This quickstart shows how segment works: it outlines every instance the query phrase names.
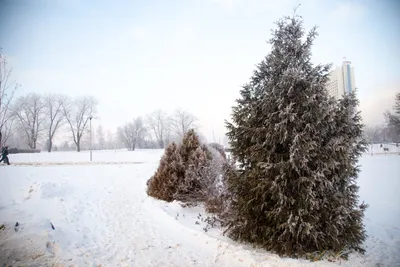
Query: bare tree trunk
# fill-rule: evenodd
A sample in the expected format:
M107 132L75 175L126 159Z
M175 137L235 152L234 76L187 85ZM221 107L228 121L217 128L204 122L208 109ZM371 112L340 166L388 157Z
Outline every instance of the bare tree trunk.
M81 150L81 144L80 140L81 142L80 135L79 131L78 130L77 137L76 142L75 142L77 150L77 152L80 152Z
M33 128L31 131L31 147L29 148L34 149L36 149L36 141L34 135L35 137L35 131Z
M45 107L46 121L46 126L48 133L48 152L51 153L52 149L53 142L52 141L55 134L58 130L65 122L65 115L63 111L63 105L67 98L62 95L46 95L44 98Z
M51 153L52 149L52 144L53 146L52 142L51 138L50 140L49 138L48 147L48 152Z
M78 131L78 136L75 143L76 144L77 152L80 152L81 151L80 140L79 133Z

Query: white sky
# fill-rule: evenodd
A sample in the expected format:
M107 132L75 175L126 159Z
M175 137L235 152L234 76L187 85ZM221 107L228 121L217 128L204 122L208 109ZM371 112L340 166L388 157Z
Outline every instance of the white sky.
M222 140L225 132L224 120L229 119L231 108L239 94L240 86L248 81L256 65L269 51L268 40L275 21L284 15L291 15L295 6L302 3L297 12L304 17L307 29L318 24L320 35L314 44L314 63L332 63L339 66L344 56L351 61L355 69L355 79L365 123L376 124L383 121L383 112L393 105L394 94L400 91L400 53L399 49L400 33L400 1L393 0L379 1L368 0L330 1L304 0L197 0L119 1L43 0L39 1L3 0L0 4L0 46L8 57L13 70L13 78L22 84L19 94L31 92L46 93L63 93L71 96L94 95L99 101L99 120L92 122L114 131L119 126L137 116L143 116L157 109L172 111L177 108L184 108L198 117L202 133L213 142L213 131L217 141Z

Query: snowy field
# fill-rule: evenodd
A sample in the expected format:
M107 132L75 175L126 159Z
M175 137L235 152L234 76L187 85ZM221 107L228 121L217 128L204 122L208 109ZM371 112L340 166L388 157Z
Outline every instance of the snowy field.
M368 150L367 153L371 155L384 154L400 154L400 144L396 145L395 143L384 143L382 144L372 144L368 146Z
M312 262L301 260L281 258L277 255L236 243L221 235L218 229L203 230L205 214L201 207L185 209L174 203L165 203L148 198L145 191L147 179L155 172L163 150L139 150L134 152L120 151L93 151L93 163L89 163L89 152L65 152L10 155L11 166L0 166L0 225L4 225L0 230L0 265L27 266L255 266L400 266L400 155L366 155L361 159L362 171L359 179L361 200L369 204L365 222L369 236L366 243L367 253L362 257L356 254L352 254L349 261L330 262L326 261Z
M54 165L61 164L59 165L84 164L90 164L90 151L74 152L57 152L49 153L45 152L34 154L21 154L9 155L14 164L21 165ZM123 150L104 150L100 151L92 151L92 164L116 164L114 163L125 164L141 162L157 162L162 155L162 151L148 150L138 150L133 153L131 151Z

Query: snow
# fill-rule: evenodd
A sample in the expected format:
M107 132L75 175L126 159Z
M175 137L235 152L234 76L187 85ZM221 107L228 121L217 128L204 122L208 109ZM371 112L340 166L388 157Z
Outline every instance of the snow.
M366 255L351 254L349 261L330 262L326 261L313 262L279 257L275 254L253 248L247 245L237 243L222 235L218 227L204 231L206 214L201 206L190 208L184 208L176 202L170 203L154 200L146 195L146 181L155 172L163 150L139 150L134 152L120 151L93 151L93 163L89 163L89 152L65 152L10 155L11 166L0 166L0 225L4 224L5 228L0 231L0 264L39 266L278 266L374 266L378 263L382 266L399 266L400 236L399 222L400 218L399 199L400 155L366 155L361 159L362 169L360 176L360 200L365 200L370 206L367 211L365 224L369 235Z
M67 164L88 163L90 160L90 152L86 151L76 152L72 151L70 152L59 152L30 154L18 154L10 155L10 160L12 157L13 164L27 165L23 163L30 163L51 164L58 163ZM119 163L150 162L157 163L163 152L163 150L148 150L145 149L141 150L136 150L135 153L125 150L112 150L92 151L92 159L94 163Z
M372 144L368 146L368 151L366 152L372 155L385 154L400 154L400 144L392 143L383 143L381 144ZM385 148L387 149L385 152Z
M359 178L360 194L360 200L365 202L370 205L366 212L365 225L369 236L366 244L368 252L367 257L372 261L385 264L388 266L400 266L400 205L400 155L364 155L361 159L362 171Z

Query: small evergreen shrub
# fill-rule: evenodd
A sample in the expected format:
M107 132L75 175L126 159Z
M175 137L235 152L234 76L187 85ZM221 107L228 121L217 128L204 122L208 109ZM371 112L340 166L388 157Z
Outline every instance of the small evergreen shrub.
M184 175L180 177L176 190L174 197L174 199L184 202L200 202L205 200L206 182L202 178L200 173L203 169L207 167L209 163L206 152L202 147L197 147L195 150L190 152L185 163L185 170Z
M169 202L174 200L174 196L178 182L178 179L184 175L184 167L181 156L179 152L179 147L175 143L171 143L166 149L164 154L160 161L160 164L155 174L148 180L147 184L148 186L147 190L147 194L155 198Z
M176 200L189 204L194 204L200 202L206 202L219 196L219 188L226 162L225 158L215 149L204 144L201 144L197 135L194 130L189 130L185 135L180 145L172 144L168 146L160 162L160 164L155 174L149 179L147 193L151 196L168 202Z

